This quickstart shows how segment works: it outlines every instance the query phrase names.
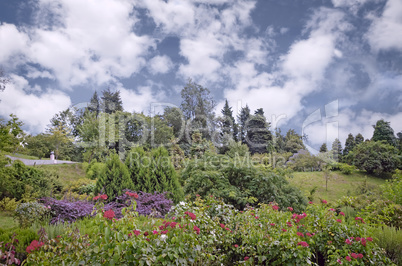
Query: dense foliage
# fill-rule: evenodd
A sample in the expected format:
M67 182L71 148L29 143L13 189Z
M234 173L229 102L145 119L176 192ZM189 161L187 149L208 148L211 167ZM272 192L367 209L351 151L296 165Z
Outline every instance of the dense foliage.
M291 206L297 210L301 210L305 208L307 201L302 195L300 191L289 185L283 174L279 172L251 165L249 161L249 157L237 158L237 160L228 160L228 158L220 156L205 157L203 160L191 162L182 173L182 179L184 182L184 189L186 194L207 196L212 194L224 199L225 202L234 205L237 209L242 209L249 205L255 206L259 203L266 203L276 201L281 208L285 208Z
M248 209L244 211L237 211L224 204L209 197L203 201L199 196L195 202L182 202L172 210L171 219L162 220L155 224L141 223L132 211L128 213L119 221L99 213L91 225L96 230L86 237L77 231L70 231L55 239L45 240L43 244L31 251L26 261L26 265L45 264L77 263L92 264L114 263L139 265L146 264L198 264L223 265L244 263L248 265L303 265L307 264L316 265L335 265L352 263L356 265L374 264L379 265L393 265L384 253L373 241L371 228L360 217L348 222L342 213L330 208L325 201L318 205L310 205L304 213L298 213L290 208L283 211L274 203L261 205L258 209Z

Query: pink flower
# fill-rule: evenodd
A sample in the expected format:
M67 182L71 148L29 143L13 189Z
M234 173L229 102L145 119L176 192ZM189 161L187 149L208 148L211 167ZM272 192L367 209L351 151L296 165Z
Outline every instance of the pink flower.
M200 229L195 225L194 224L193 230L197 232L195 233L198 234L200 233Z
M175 228L177 224L176 222L171 222L170 225L171 228Z
M166 231L161 231L161 234L167 234L168 232L168 230L164 230Z
M186 211L185 214L187 214L192 220L196 220L196 215L193 213Z
M304 234L301 232L297 232L298 237L299 236L304 237Z
M250 258L246 256L244 259L244 261L246 261Z
M351 256L356 259L357 259L358 255L355 253L351 253Z
M236 244L233 246L236 248L238 248L238 245Z
M310 237L314 236L312 234L308 233L306 233L306 236Z
M332 208L331 208L328 210L335 212L336 210Z
M221 228L225 228L225 225L221 223L220 226Z
M133 230L133 232L137 237L141 232L139 230Z
M104 212L104 213L103 217L108 219L111 220L115 217L115 214L113 210L111 209L109 210Z
M362 255L361 253L357 255L358 257L359 258L363 258L363 253Z
M356 237L356 241L360 241L362 239L360 237Z
M159 234L158 233L158 231L154 230L151 232L155 235Z
M287 230L283 228L281 229L283 232L287 232Z
M107 200L108 198L109 197L105 194L104 194L99 197L103 200Z
M352 259L348 256L346 256L345 259L350 262L351 260Z
M342 261L339 259L336 261L340 264L342 264Z
M352 243L349 239L346 239L345 243L349 245L353 244Z
M147 232L148 231L144 232L144 236L148 236L150 234Z
M339 223L342 223L342 220L340 219L335 220Z
M128 235L130 238L132 235L131 231Z
M309 246L307 242L303 241L299 242L298 245L300 245L304 247L308 247Z
M311 201L307 202L310 204L313 204L313 202Z
M286 208L290 211L293 211L293 208L291 207Z
M258 219L260 217L256 216L255 215L255 219Z
M277 224L273 223L270 223L271 226L275 226Z
M324 199L323 199L321 201L323 204L327 204L327 201Z
M370 237L367 237L366 240L371 242L372 241L374 240Z
M345 216L345 213L344 212L340 212L339 215Z
M273 210L278 210L280 208L276 205L275 205L273 206L272 207Z

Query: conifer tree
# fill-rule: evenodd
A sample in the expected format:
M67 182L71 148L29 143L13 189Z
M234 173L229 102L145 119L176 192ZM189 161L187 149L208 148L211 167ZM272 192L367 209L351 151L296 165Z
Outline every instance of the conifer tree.
M100 105L99 98L97 92L96 90L93 95L87 108L89 112L96 113L96 117L98 117L100 110Z
M95 195L99 193L105 193L108 197L109 200L113 200L114 198L123 194L124 189L134 189L133 183L130 178L130 174L125 164L120 161L119 155L114 152L113 151L106 160L106 164L103 172L98 179L94 191Z
M362 134L358 133L355 138L355 146L356 146L361 143L364 142L364 136L363 138Z
M146 158L147 154L142 147L138 146L132 148L126 158L125 163L129 171L131 179L133 183L135 191L153 192L154 191L152 186L148 186L150 185L148 178L150 165L151 163L147 157Z
M234 118L233 115L232 107L229 107L228 101L226 99L223 109L221 110L222 116L223 114L222 129L222 135L225 134L232 136L233 140L237 141L238 128Z
M348 137L345 142L345 146L343 151L343 155L345 156L348 155L351 150L355 147L355 139L351 133L350 134L349 132Z
M240 135L239 137L242 144L247 144L247 139L246 141L248 123L250 118L250 110L248 106L246 104L246 107L242 107L242 108L238 117L239 123Z
M272 141L272 134L269 130L270 123L267 122L262 108L260 108L255 111L255 115L251 117L251 118L248 124L247 131L247 137L249 149L252 154L257 153L263 153L267 152L267 147Z
M342 159L342 147L341 143L338 138L336 138L333 143L332 146L332 150L331 150L333 154L334 160L339 161Z
M328 151L326 143L323 143L321 147L320 148L320 153L324 153Z

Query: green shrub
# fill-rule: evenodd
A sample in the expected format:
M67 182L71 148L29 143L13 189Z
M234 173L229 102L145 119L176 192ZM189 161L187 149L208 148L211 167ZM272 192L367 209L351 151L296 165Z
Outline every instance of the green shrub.
M0 210L3 211L14 211L16 208L18 203L14 198L12 199L5 197L0 202Z
M207 161L192 161L182 173L182 178L184 181L184 189L186 194L206 196L213 194L223 199L226 203L231 204L237 208L242 209L247 205L257 206L258 203L267 203L275 201L283 208L291 206L299 211L304 209L307 203L307 199L302 194L299 190L291 186L286 179L283 173L267 169L252 166L247 163L241 163L218 156L214 156L209 158L203 158Z
M25 228L29 225L34 223L36 221L44 221L45 218L46 220L46 214L48 213L49 209L43 205L37 202L28 202L26 203L20 203L15 210L14 216L15 218L19 223L20 227Z
M97 162L96 158L95 160L92 160L90 164L86 167L86 176L88 179L95 180L99 179L105 169L105 163Z
M23 228L19 228L14 230L0 231L0 242L7 243L11 243L14 232L16 235L15 237L18 241L19 242L14 244L16 248L16 257L22 261L26 258L26 248L34 239L38 239L38 236L35 230L34 230L30 228L21 229Z
M400 170L396 170L396 172L393 176L393 180L387 180L385 184L381 186L383 196L388 199L398 204L402 205L402 171Z
M402 230L396 230L398 228L385 226L386 227L380 227L375 230L373 235L376 243L382 248L384 248L387 256L389 258L397 265L402 265Z
M112 200L116 197L122 195L124 189L133 189L133 185L128 169L125 164L120 161L119 155L113 152L106 160L105 168L101 175L97 180L94 192L94 194L99 194L102 190L108 197L108 201Z
M355 167L344 163L340 163L339 166L341 173L348 175L352 174L353 170L354 172Z

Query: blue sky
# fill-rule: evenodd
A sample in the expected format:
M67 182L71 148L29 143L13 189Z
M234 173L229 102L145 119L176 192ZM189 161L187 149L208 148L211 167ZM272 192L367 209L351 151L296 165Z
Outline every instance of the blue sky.
M210 89L217 103L216 115L220 113L226 98L235 112L247 103L252 111L262 107L273 127L292 128L309 136L308 145L317 149L324 142L331 143L336 136L344 143L348 133L362 133L366 139L372 136L372 126L379 119L389 120L396 133L402 130L402 0L164 0L14 0L0 2L0 63L12 81L0 95L0 114L3 118L14 112L23 121L28 132L37 133L43 131L54 114L73 105L78 105L87 102L95 90L99 92L108 87L120 90L125 110L148 113L151 103L181 104L180 91L189 78Z

